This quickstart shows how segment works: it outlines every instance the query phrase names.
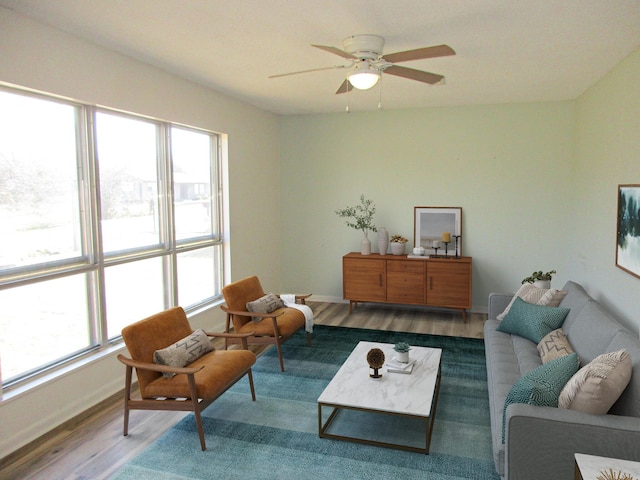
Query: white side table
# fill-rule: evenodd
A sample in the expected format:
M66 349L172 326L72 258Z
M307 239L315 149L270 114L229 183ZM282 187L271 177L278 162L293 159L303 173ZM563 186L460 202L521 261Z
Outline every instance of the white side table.
M576 453L574 456L576 465L575 472L575 480L596 480L600 478L608 478L603 476L603 472L607 473L611 470L615 476L619 472L629 475L635 480L640 480L640 462L611 458ZM617 479L617 476L612 477Z

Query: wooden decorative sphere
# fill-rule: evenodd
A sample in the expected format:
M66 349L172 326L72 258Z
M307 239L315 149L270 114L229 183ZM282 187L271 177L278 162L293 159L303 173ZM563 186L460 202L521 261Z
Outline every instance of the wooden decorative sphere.
M373 348L368 352L367 357L367 361L371 369L380 369L384 365L385 357L384 353L381 349L377 348Z

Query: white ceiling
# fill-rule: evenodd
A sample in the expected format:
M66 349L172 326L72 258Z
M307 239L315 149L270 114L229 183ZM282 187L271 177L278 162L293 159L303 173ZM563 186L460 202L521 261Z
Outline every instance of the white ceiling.
M376 110L381 92L384 109L562 100L576 98L640 45L640 0L244 0L0 0L2 6L257 106L279 114L343 112L348 102L352 111ZM309 46L315 44L342 47L342 39L350 34L377 34L386 38L385 54L433 45L448 44L458 53L454 56L406 62L402 65L444 75L447 84L434 86L384 74L381 88L335 96L335 92L344 79L344 70L329 70L271 79L269 75L349 63L340 57Z

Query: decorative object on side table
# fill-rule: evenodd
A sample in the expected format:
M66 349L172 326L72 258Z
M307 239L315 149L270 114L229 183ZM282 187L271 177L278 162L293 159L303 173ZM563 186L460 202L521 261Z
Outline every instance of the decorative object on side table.
M361 241L361 255L369 255L371 252L371 243L368 237L369 230L376 232L377 228L373 223L373 217L375 213L375 205L372 200L366 200L363 194L360 197L360 204L353 207L347 207L344 209L334 211L340 217L346 219L347 226L363 231L364 237Z
M594 480L640 480L640 462L607 457L597 456L579 453L574 454L576 468L575 475L575 479Z
M552 270L544 273L541 271L534 272L529 276L522 280L521 284L529 283L539 288L544 288L549 289L552 278L553 275L557 273L555 270Z
M401 363L409 363L409 352L411 348L409 344L405 342L399 342L394 344L394 350L397 354L396 356L397 360Z
M609 469L609 471L601 471L599 476L595 480L633 480L633 478L630 474L624 473L621 471L614 472L613 469Z
M370 368L374 371L369 373L369 376L373 378L379 378L383 375L380 372L380 370L384 364L385 358L384 352L378 348L373 348L368 352L367 357L367 361Z
M393 255L403 255L405 251L405 245L408 241L408 239L400 235L396 234L391 237L390 241L391 247L391 251Z
M378 250L380 255L385 255L388 249L389 241L389 233L385 227L381 227L378 231L377 237L378 241Z

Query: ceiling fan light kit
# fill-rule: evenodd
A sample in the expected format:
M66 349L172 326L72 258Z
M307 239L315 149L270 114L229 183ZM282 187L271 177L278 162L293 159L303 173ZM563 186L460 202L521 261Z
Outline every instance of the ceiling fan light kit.
M375 86L380 78L381 74L380 70L377 69L371 65L367 59L363 59L357 62L352 73L348 73L347 77L352 86L360 90L367 90Z

